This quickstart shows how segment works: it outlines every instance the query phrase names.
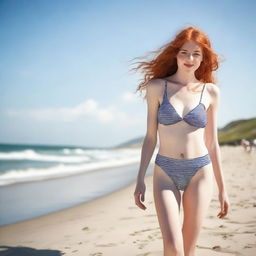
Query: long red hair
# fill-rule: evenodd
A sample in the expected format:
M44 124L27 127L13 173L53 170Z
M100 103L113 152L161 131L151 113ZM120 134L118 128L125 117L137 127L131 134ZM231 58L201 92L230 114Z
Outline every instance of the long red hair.
M157 56L150 61L135 62L140 63L137 67L130 69L136 71L141 69L142 73L145 73L143 81L139 85L136 90L136 92L145 89L147 82L150 80L158 78L163 78L175 74L178 68L176 58L176 56L183 44L187 41L192 40L199 44L203 52L203 60L199 68L195 72L195 76L199 81L207 83L217 83L212 73L214 71L218 69L219 65L218 55L211 49L211 44L209 39L207 35L199 29L192 26L190 26L180 31L176 36L175 39L159 48L158 50L149 52ZM133 59L146 58L144 57L137 57Z

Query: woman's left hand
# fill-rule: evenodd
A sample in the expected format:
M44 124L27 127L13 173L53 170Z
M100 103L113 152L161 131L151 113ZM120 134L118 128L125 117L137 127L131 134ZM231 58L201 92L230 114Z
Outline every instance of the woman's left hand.
M223 192L219 192L219 199L221 207L221 211L218 213L217 217L222 218L226 216L228 212L229 206L230 205L227 194L225 191L221 191Z

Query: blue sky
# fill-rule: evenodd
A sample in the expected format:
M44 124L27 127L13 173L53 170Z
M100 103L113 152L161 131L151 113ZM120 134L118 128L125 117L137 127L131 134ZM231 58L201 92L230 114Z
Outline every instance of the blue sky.
M145 134L146 130L146 102L133 93L143 75L129 72L132 58L145 55L173 39L177 31L189 25L197 26L209 36L213 50L225 58L216 74L218 85L221 90L221 101L218 119L219 128L236 119L256 117L255 38L255 1L183 1L112 1L44 0L40 1L0 0L0 29L1 33L0 48L1 53L0 64L0 85L1 89L0 104L0 143L33 143L57 145L112 146Z

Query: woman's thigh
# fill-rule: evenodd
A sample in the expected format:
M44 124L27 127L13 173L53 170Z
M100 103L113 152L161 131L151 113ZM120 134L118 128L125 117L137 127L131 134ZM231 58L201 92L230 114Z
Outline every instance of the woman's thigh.
M157 165L155 165L153 179L153 188L154 200L157 214L160 227L162 233L163 239L164 244L173 246L176 248L183 247L183 241L181 227L180 215L180 211L181 195L179 190L177 189L172 180L164 170Z
M212 165L211 163L199 169L196 173L191 179L188 185L183 194L182 199L184 218L182 231L183 231L184 244L185 248L191 246L195 246L196 241L200 231L200 228L204 219L206 216L209 205L212 198L213 190L213 174Z

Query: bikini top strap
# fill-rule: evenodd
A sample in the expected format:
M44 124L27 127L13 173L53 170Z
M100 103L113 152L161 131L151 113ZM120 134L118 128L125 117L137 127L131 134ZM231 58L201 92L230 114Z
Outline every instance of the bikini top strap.
M167 80L165 80L165 85L164 96L167 96Z
M205 83L202 90L200 99L199 103L200 105L201 101L203 93L206 83Z

